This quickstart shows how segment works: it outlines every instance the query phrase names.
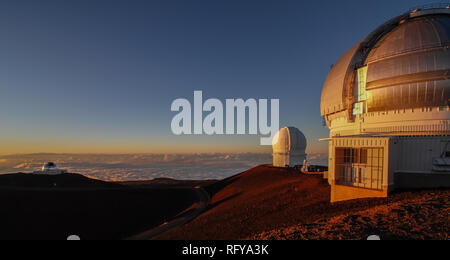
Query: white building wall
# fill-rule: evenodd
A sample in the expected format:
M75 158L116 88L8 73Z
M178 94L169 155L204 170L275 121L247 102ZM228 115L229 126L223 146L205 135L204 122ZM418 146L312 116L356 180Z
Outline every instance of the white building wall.
M329 145L329 183L332 185L336 184L336 153L335 155L336 148L384 148L383 173L383 190L390 191L394 189L395 185L395 174L398 172L415 174L413 173L429 174L433 174L433 159L440 157L446 148L447 143L450 143L450 136L406 136L402 137L340 137L331 139Z
M304 161L306 158L306 154L302 154L280 153L274 153L273 156L273 166L278 167L284 167L288 166L289 167L293 167L298 165L302 165Z
M445 147L446 143L450 142L450 136L430 136L428 137L425 136L421 137L392 137L392 144L393 148L399 151L392 154L391 161L394 166L395 164L395 171L400 172L406 172L431 173L433 166L433 159L440 157Z
M287 167L285 166L289 165L289 154L285 154L275 153L273 155L273 166L278 167Z

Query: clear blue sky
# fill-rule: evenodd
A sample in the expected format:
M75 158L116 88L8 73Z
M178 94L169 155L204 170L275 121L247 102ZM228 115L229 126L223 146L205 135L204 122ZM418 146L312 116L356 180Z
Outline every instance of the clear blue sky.
M379 25L417 5L426 4L427 1L404 0L352 1L178 0L144 1L126 0L70 0L46 1L1 0L0 8L0 153L57 152L162 152L232 151L241 152L258 150L259 136L236 137L173 136L170 130L170 123L174 114L170 109L171 102L178 97L192 98L193 90L203 90L205 97L228 98L280 98L281 125L291 125L300 128L309 138L311 152L322 152L327 150L327 143L320 144L316 139L328 137L328 130L322 126L319 107L322 85L332 64L348 49Z

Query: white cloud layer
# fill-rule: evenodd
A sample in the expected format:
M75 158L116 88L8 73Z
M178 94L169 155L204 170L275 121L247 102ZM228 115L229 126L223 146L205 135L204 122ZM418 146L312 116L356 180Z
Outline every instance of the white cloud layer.
M270 164L273 157L269 154L255 154L247 153L245 154L131 154L116 155L62 154L41 154L0 156L0 174L23 172L31 172L37 170L45 163L50 161L56 163L61 168L73 173L79 173L89 177L95 178L108 181L121 181L148 180L156 178L170 178L184 180L193 180L222 179L239 173L261 164ZM326 155L315 154L310 156L311 163L315 164L326 165Z

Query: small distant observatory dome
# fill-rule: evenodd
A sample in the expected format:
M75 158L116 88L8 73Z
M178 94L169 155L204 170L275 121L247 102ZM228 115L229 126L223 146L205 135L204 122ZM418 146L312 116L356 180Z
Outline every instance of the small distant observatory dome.
M294 127L284 127L276 134L273 140L273 166L278 167L292 167L297 165L301 165L306 158L306 152L307 142L306 138L302 132L298 129Z
M42 172L43 171L55 170L58 169L57 165L55 163L51 162L44 164L42 168Z
M42 166L41 171L37 171L33 172L33 174L46 175L57 175L67 173L67 171L65 170L59 169L57 165L56 164L52 162L48 162Z

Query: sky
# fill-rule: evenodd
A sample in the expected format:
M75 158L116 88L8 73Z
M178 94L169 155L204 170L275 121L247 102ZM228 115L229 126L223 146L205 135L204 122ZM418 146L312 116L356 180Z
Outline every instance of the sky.
M327 151L328 144L317 140L328 137L329 130L321 124L320 101L322 86L331 67L344 52L384 22L407 11L411 8L430 2L413 0L343 1L232 0L163 0L159 1L107 0L39 0L1 0L0 6L0 154L33 153L128 153L267 152L270 147L259 146L259 136L185 136L174 136L170 127L175 113L170 110L171 104L177 98L193 99L193 91L202 90L205 98L280 99L280 126L296 126L308 137L308 152L319 153Z

